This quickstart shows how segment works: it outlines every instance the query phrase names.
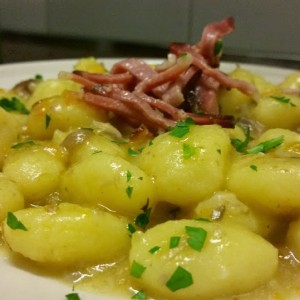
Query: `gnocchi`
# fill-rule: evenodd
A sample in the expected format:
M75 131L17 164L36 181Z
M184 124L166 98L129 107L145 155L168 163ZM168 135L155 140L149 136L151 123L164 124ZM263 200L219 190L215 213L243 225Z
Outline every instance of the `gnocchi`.
M152 228L145 233L139 232L133 235L129 259L133 268L135 263L141 264L144 268L143 273L137 279L146 291L156 291L158 295L173 299L207 299L245 293L270 280L276 271L278 262L277 249L258 235L250 231L230 224L212 223L206 221L186 220L170 221ZM180 286L179 281L185 282L185 276L179 277L174 283L174 287L169 284L174 272L178 266L192 276L192 282L187 282L186 287ZM199 251L191 241L194 236L188 232L192 229L198 234L197 230L203 230L207 235L203 247ZM178 245L174 246L170 241L174 236L179 238ZM158 247L155 252L151 251L154 247Z
M0 210L1 234L7 250L42 268L46 267L61 272L90 273L86 281L95 286L99 285L93 281L101 273L105 277L112 273L113 287L121 283L125 296L134 299L227 299L282 299L290 289L285 284L299 275L298 264L300 257L300 205L299 188L300 184L299 83L299 71L292 75L279 84L271 83L260 76L239 66L227 76L220 72L210 78L205 72L197 72L189 84L197 83L188 93L185 89L178 91L182 78L156 85L166 74L171 77L171 70L185 74L195 69L190 65L197 62L192 51L172 57L162 65L150 65L132 58L115 64L110 72L93 57L79 60L73 73L61 72L58 78L37 81L32 93L22 97L13 90L3 92L4 97L19 97L18 106L27 109L25 114L0 107ZM142 80L143 73L125 69L134 62L151 77ZM179 108L170 102L172 92L183 103ZM168 93L163 102L158 97L163 92ZM220 110L221 116L211 113L210 109ZM203 104L205 97L212 96L209 102ZM224 113L236 117L235 122ZM76 286L81 286L81 279L77 279ZM203 100L196 104L198 96Z
M19 221L24 224L26 230L12 230L5 222L3 226L3 232L6 242L13 251L40 263L58 266L59 267L81 267L88 266L92 264L112 262L121 258L129 250L130 242L126 228L126 222L108 213L87 208L83 208L78 205L67 203L61 203L60 205L54 206L36 207L19 210L15 214Z

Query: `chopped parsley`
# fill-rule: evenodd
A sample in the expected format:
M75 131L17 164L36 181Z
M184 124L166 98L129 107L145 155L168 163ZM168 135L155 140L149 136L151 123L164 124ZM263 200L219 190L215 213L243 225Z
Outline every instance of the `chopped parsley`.
M128 183L132 177L132 175L130 171L128 169L126 173L126 179Z
M128 186L126 189L126 193L129 199L130 198L131 198L133 190L133 187L132 186Z
M46 130L49 126L51 121L51 117L47 114L45 116L45 124Z
M24 146L32 146L37 144L33 141L29 140L30 141L26 141L18 143L17 143L11 146L11 148L16 149L18 149Z
M35 80L42 81L43 80L43 76L40 74L36 74L35 76Z
M257 171L257 166L255 165L250 165L250 168L255 171Z
M176 137L180 138L187 134L189 132L190 126L191 125L195 124L193 120L194 119L188 118L184 121L178 121L175 127L171 129L169 134Z
M214 55L216 56L220 56L222 54L223 46L223 42L220 38L219 41L218 39L214 47Z
M279 136L281 137L274 138L270 140L260 143L257 145L247 150L246 151L247 154L255 154L260 152L264 153L280 145L284 142L284 138L283 136Z
M80 298L78 294L79 293L71 293L64 296L69 300L80 300Z
M194 220L207 222L212 222L210 219L202 217L198 217L200 218L197 218Z
M231 143L235 148L238 152L244 152L250 141L250 129L248 126L245 133L246 135L246 136L244 140L242 141L239 139L231 139Z
M136 228L130 223L128 223L127 225L127 229L132 235L135 231L136 233Z
M194 283L193 282L192 274L179 265L165 285L173 292L174 292L180 289L186 288Z
M170 249L175 248L179 245L180 239L180 237L178 236L172 236L170 239L169 243L169 247Z
M148 208L148 206L145 210L144 208L144 212L138 215L135 219L135 225L136 225L144 230L149 223L150 221L150 216L152 208Z
M139 291L130 298L133 299L141 299L139 300L147 299L147 298L143 290L141 290Z
M137 151L131 148L128 148L128 154L131 156L136 156L140 154L141 154L141 153L143 150L143 148L139 148Z
M153 254L157 252L161 247L157 246L155 246L149 250L149 253Z
M295 104L291 102L291 99L283 96L271 96L271 98L282 103L284 103L288 104L293 107L297 106Z
M12 99L4 98L0 99L0 107L1 107L8 112L17 112L23 114L28 114L30 113L28 109L25 106L18 98L14 97L10 98Z
M183 155L184 159L188 159L192 157L194 154L195 156L196 150L197 149L193 146L187 144L183 144L182 148L183 152Z
M207 234L207 231L204 229L200 227L197 227L185 226L186 232L189 237L187 241L190 247L194 249L194 250L201 251L205 242Z
M11 212L8 212L7 217L7 224L11 229L15 230L19 229L20 230L26 231L28 230L21 221L19 221L15 215Z
M136 278L140 278L146 269L146 267L140 264L134 260L131 266L130 272L130 276L131 275Z

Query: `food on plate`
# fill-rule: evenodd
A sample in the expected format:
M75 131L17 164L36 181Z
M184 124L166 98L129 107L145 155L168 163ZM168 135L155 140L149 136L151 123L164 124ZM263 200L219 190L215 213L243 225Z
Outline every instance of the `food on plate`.
M38 267L73 275L76 291L87 284L92 291L104 280L116 293L121 289L124 297L135 299L228 299L234 297L245 299L285 299L291 295L300 297L297 279L300 274L300 243L300 199L298 190L300 185L300 96L299 84L300 72L294 72L280 83L273 83L240 65L227 74L219 68L223 45L223 37L234 30L234 19L228 18L222 21L209 24L204 28L201 40L195 45L172 43L167 59L159 63L151 64L141 59L129 58L118 61L110 68L93 58L81 58L72 70L60 70L58 78L44 79L40 76L20 83L10 90L0 89L0 216L3 241L11 256L31 261Z

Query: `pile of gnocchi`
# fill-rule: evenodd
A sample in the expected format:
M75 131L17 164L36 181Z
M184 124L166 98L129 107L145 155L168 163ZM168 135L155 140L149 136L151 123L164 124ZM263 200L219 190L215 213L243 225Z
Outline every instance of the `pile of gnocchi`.
M112 114L94 108L81 100L81 85L66 79L43 80L40 75L9 90L0 90L0 216L3 244L12 254L40 266L65 272L91 272L98 265L108 265L103 272L117 278L122 274L124 295L128 299L244 299L287 299L291 295L300 297L300 288L295 285L300 273L298 261L300 257L300 137L298 131L300 123L300 96L290 90L300 90L300 72L295 72L276 85L241 67L237 67L229 76L253 83L260 93L260 98L255 100L235 89L221 91L218 96L222 112L239 120L234 128L226 129L216 125L198 126L186 120L164 133L155 136L145 128L133 132L128 124L113 122ZM102 64L92 58L78 60L75 69L98 73L106 72ZM115 280L116 289L122 280ZM115 272L108 271L112 265Z

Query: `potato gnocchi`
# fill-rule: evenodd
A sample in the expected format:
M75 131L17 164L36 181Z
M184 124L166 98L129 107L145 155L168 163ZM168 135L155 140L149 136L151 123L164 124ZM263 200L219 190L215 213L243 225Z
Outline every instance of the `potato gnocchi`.
M180 135L173 132L178 123L162 133L156 134L144 127L134 130L134 122L125 122L113 113L82 101L83 90L81 85L69 79L39 80L32 94L21 96L14 90L0 92L1 98L17 97L28 111L24 114L17 111L8 111L0 106L0 219L2 223L2 238L10 252L39 265L63 272L78 270L82 273L95 271L97 265L113 264L123 270L112 275L117 277L126 273L124 295L133 299L242 299L288 299L285 284L294 276L300 275L298 261L300 257L300 195L300 135L298 131L300 124L300 96L288 94L290 89L299 89L300 72L296 72L277 85L241 67L237 67L229 76L252 84L257 88L260 97L255 99L237 89L221 88L218 95L221 113L234 115L238 121L233 128L223 128L218 124L197 125L189 122L180 125L187 131ZM105 66L92 58L79 60L75 67L78 72L106 73ZM289 273L291 264L295 266L290 277L280 277L280 271L287 269Z

